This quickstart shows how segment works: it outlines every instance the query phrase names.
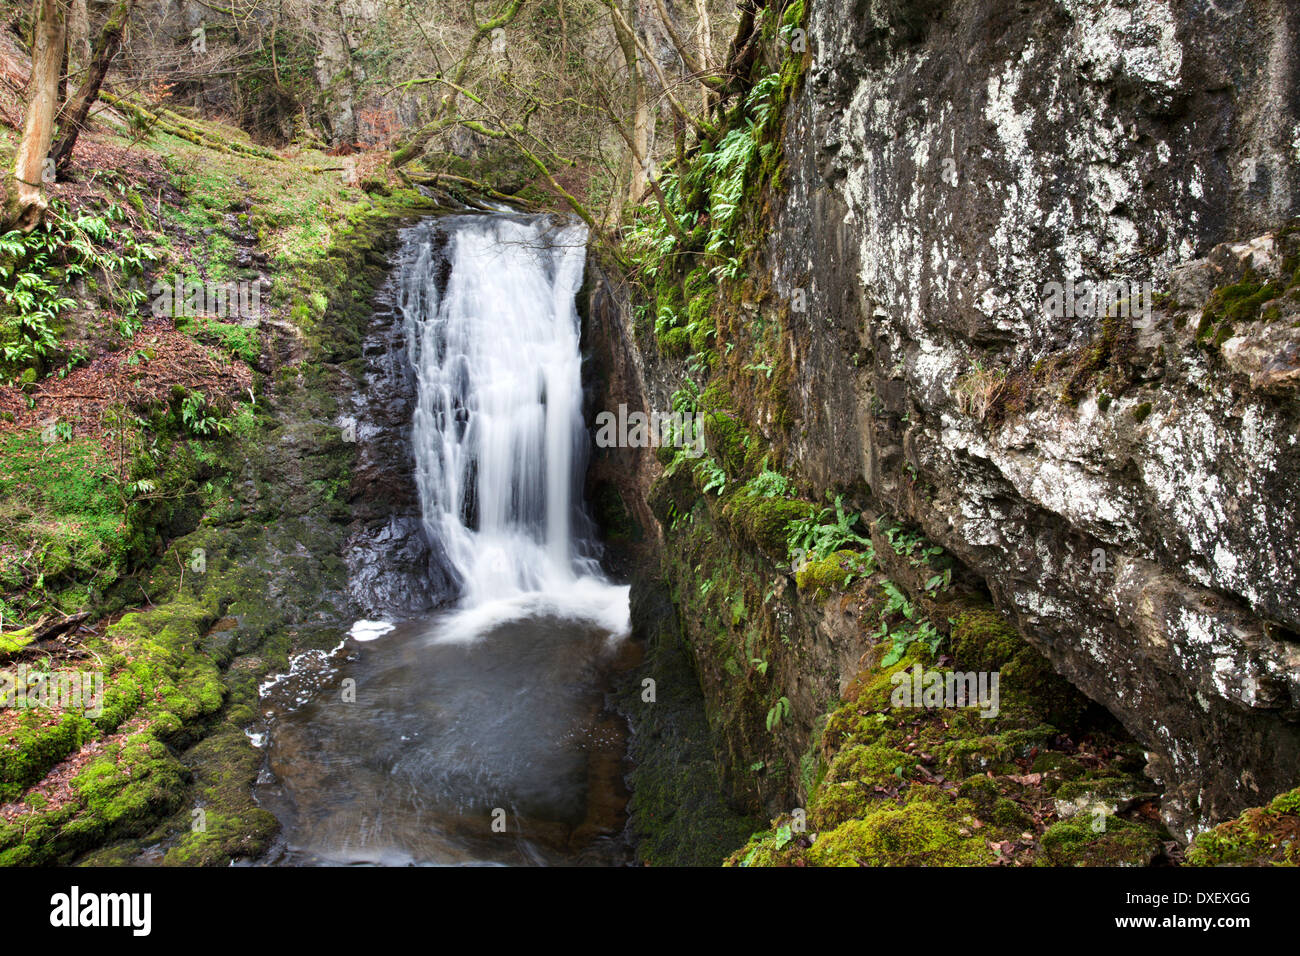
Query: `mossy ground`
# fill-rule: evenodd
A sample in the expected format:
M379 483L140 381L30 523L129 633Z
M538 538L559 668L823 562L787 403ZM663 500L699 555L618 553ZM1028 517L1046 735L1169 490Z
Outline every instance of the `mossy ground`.
M126 473L105 463L101 444L14 430L0 436L0 584L17 573L38 577L48 594L40 604L22 607L25 617L90 610L91 620L58 647L35 647L18 632L6 633L0 665L99 674L104 688L102 714L34 708L0 710L0 864L129 862L148 847L166 864L219 864L261 852L277 823L254 804L250 788L262 761L243 731L256 717L258 679L286 667L292 650L337 642L341 616L347 616L342 558L353 451L336 424L339 396L348 389L372 290L380 278L397 219L424 205L414 193L392 190L377 199L319 169L329 161L319 154L295 154L281 162L215 151L176 137L157 136L139 149L168 170L165 194L146 203L131 178L138 165L103 172L121 195L93 197L151 211L151 240L170 251L161 268L186 270L212 280L253 278L240 253L259 252L272 279L269 309L260 322L240 325L201 315L179 326L256 370L248 401L230 410L220 433L196 434L181 417L182 396L129 412L135 453L148 450Z
M974 604L952 619L951 654L937 658L917 643L893 666L874 665L864 670L850 690L851 700L829 714L815 759L821 765L801 819L786 813L729 858L729 865L1146 865L1162 853L1166 835L1153 810L1155 792L1141 776L1142 754L1109 719L1100 715L1053 673L1041 655L1025 644L991 607ZM979 707L912 707L895 693L917 666L946 676L954 671L999 671L1000 706L996 716L982 716Z
M128 517L129 492L99 443L86 439L64 440L41 429L0 433L0 617L12 625L34 620L33 612L49 607L70 615L90 604L92 590L101 593L113 585L127 569L132 555L133 533Z

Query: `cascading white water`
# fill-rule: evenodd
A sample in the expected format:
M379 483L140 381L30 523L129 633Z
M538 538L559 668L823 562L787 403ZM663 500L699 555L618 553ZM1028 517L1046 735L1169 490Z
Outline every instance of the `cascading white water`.
M413 428L416 476L426 530L443 549L448 569L460 584L461 636L470 636L499 621L537 613L593 619L617 634L627 632L627 588L610 586L585 550L580 492L587 437L583 423L579 321L574 304L585 262L586 227L546 217L487 215L458 217L426 223L427 238L404 264L399 279L400 301L418 392Z

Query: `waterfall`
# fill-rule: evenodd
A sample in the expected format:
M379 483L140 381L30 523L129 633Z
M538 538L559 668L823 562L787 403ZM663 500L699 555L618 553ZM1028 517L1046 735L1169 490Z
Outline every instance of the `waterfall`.
M502 214L446 217L417 226L398 278L399 302L418 391L412 431L416 478L426 532L443 553L446 570L458 584L460 617L447 634L467 639L502 621L538 614L593 620L618 635L628 631L627 588L610 585L600 573L581 496L588 438L583 420L579 321L574 302L585 267L586 226L546 216L525 217Z

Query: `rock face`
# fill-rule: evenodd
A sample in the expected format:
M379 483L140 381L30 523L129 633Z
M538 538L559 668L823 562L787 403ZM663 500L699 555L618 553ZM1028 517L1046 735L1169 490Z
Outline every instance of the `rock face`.
M379 14L379 6L371 0L342 0L330 7L321 7L317 13L320 30L320 43L315 62L316 78L322 91L319 107L328 126L331 141L336 145L355 142L360 137L361 127L357 114L359 107L359 88L366 78L364 68L354 55L363 45L365 31L375 23Z
M424 528L415 477L411 432L417 389L402 316L397 303L399 269L391 271L376 293L361 350L360 379L346 415L338 423L347 441L355 441L357 456L351 487L352 524L345 550L352 601L371 615L415 615L434 608L455 594L455 587ZM411 255L411 247L403 243L396 256ZM399 234L404 241L413 230L405 229Z
M1300 247L1285 224L1300 210L1300 61L1296 61L1300 9L1287 2L1064 0L1030 5L1001 0L865 0L853 5L813 3L808 22L810 65L787 115L785 192L776 198L763 256L788 326L790 432L787 459L815 489L870 487L863 504L911 522L958 559L1060 673L1115 715L1149 751L1148 773L1164 785L1165 820L1180 839L1294 786L1300 754L1300 349L1294 290ZM639 386L653 407L666 407L668 387L651 372ZM1107 310L1081 293L1104 282L1124 283Z
M797 363L797 460L824 485L864 478L879 499L916 522L985 579L998 602L1069 679L1108 708L1152 751L1151 769L1168 787L1166 813L1180 835L1285 789L1300 758L1300 465L1294 321L1224 341L1221 356L1195 342L1199 314L1178 326L1178 306L1201 308L1213 286L1238 280L1251 252L1215 244L1260 233L1296 212L1299 181L1295 50L1298 11L1288 4L1134 3L1065 1L1028 7L1011 3L866 3L852 16L824 3L811 16L812 67L786 143L794 174L772 241L777 287L808 289ZM1044 306L1049 282L1146 281L1179 297L1110 330L1103 316L1057 315ZM1036 363L1063 358L1072 370L1096 348L1107 348L1104 372L1131 368L1110 390L1091 381L1067 395ZM979 420L962 395L982 386L1010 408ZM1257 265L1282 273L1282 255L1270 236Z

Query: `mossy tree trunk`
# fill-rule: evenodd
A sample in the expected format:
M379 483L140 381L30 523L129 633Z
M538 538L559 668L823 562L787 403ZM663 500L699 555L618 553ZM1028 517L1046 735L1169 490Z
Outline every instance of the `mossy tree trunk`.
M62 171L70 162L77 139L86 122L112 61L121 47L123 35L134 5L134 0L118 0L96 42L84 79L74 95L59 114L60 125L59 138L50 154L58 170Z
M391 161L392 165L399 168L420 156L430 139L438 132L455 121L447 119L454 116L457 97L479 47L485 38L491 37L495 30L503 29L517 17L523 5L523 0L511 0L498 16L476 25L475 32L471 35L464 54L458 63L432 120L409 137L394 151Z

